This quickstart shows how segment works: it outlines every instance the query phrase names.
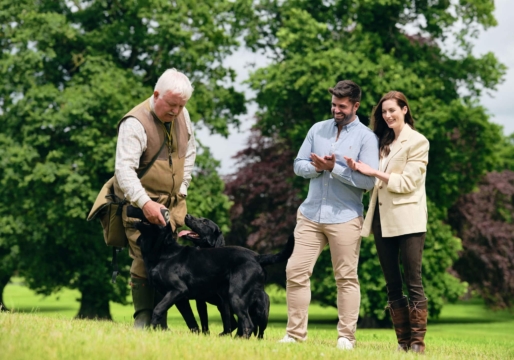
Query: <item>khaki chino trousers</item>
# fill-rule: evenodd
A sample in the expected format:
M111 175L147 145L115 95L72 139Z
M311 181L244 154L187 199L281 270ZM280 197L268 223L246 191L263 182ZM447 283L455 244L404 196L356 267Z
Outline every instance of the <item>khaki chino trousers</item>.
M344 223L336 224L324 224L311 221L298 211L297 222L294 233L295 237L295 245L293 253L288 261L286 269L287 282L286 293L288 312L288 319L286 331L289 336L301 341L307 340L308 309L311 298L310 279L315 264L322 250L329 243L331 257L337 288L337 304L339 321L337 327L339 337L345 337L355 345L355 334L360 304L360 286L357 271L361 239L360 234L364 218L359 217Z

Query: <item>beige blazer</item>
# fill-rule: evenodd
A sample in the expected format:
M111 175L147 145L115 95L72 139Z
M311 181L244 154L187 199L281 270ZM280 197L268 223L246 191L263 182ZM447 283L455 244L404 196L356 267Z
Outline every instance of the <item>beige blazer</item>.
M378 203L383 237L390 237L413 233L426 232L427 220L427 213L425 183L428 160L429 142L424 136L407 125L403 129L390 155L380 167L383 172L390 174L389 182L387 184L377 178L377 180L371 194L370 205L362 229L361 236L370 236L375 207Z

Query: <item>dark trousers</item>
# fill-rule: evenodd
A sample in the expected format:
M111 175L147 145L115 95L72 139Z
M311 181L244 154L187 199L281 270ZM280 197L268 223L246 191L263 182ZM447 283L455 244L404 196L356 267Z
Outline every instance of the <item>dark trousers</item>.
M400 268L400 260L403 267L404 279L406 284L410 301L423 301L426 299L422 283L422 255L426 233L417 233L409 234L393 237L382 237L380 217L377 203L373 219L372 227L377 251L382 269L386 282L388 300L391 302L403 298L403 285L402 276Z

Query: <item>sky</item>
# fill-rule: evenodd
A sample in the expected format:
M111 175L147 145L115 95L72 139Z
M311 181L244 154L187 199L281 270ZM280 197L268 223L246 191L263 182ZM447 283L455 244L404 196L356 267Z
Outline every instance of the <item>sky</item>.
M503 126L505 135L514 134L514 22L511 17L514 12L514 0L495 0L495 16L499 26L481 32L480 36L474 41L474 55L481 55L492 51L496 56L508 69L503 83L498 86L497 91L482 96L481 103L488 111L490 115L490 120ZM241 122L240 129L230 128L230 135L227 139L219 135L210 135L206 128L196 128L196 137L211 149L213 156L222 162L218 172L223 175L235 172L233 156L239 151L245 148L250 129L254 122L253 115L256 110L255 104L247 104L248 113L240 118ZM242 82L248 78L248 72L256 69L255 64L259 66L267 66L268 60L263 56L254 54L244 49L240 49L227 60L226 64L235 69L238 75L236 80L238 90L245 91L247 99L251 99L253 94Z

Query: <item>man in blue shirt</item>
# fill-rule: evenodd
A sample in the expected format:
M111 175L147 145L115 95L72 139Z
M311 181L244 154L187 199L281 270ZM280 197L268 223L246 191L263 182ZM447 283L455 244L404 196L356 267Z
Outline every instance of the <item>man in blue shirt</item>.
M360 104L361 88L352 81L345 80L337 83L335 87L328 90L332 95L332 112L333 118L314 124L309 131L294 162L295 174L310 180L308 196L298 210L295 232L295 249L286 267L288 319L285 337L280 341L287 343L307 340L308 308L311 296L310 279L316 261L326 244L329 244L337 289L337 303L339 318L337 347L341 349L353 349L360 304L360 288L357 271L361 239L360 234L363 221L363 210L362 197L365 191L372 189L376 179L352 170L347 165L344 156L359 160L378 170L379 160L379 149L377 137L371 130L360 122L356 114Z

